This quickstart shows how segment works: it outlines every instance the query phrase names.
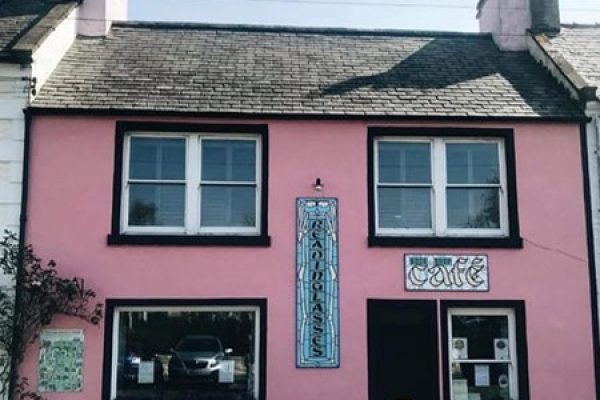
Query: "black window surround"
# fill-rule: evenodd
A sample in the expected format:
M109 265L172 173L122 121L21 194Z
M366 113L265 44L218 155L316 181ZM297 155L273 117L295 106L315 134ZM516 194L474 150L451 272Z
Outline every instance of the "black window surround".
M264 124L205 124L153 122L117 121L116 128L114 162L113 195L111 231L106 241L110 245L175 245L240 246L253 246L266 247L270 246L270 238L268 234L268 163L269 157L268 126ZM258 199L261 209L259 224L260 230L258 235L211 234L199 235L167 234L129 234L121 232L121 209L123 186L122 181L124 154L124 144L127 133L135 131L169 133L202 133L209 132L213 134L244 134L260 136L262 160L258 160L261 164L261 175L262 189Z
M368 127L367 143L368 227L368 246L373 247L427 247L450 248L522 248L523 244L520 236L516 182L514 135L513 129L495 128L450 128ZM376 139L387 137L436 137L457 138L468 137L501 139L504 143L506 167L506 191L508 219L508 235L500 237L475 237L463 236L457 237L435 236L382 236L376 234L374 180L375 176L374 155Z
M111 400L111 380L113 357L113 342L114 318L115 308L120 307L140 307L163 306L167 307L214 306L254 306L258 308L260 312L259 326L260 330L259 343L260 361L258 367L259 377L258 400L265 400L266 392L266 383L267 375L266 371L267 321L267 300L262 298L199 299L128 299L106 299L106 306L104 336L103 371L102 390L102 400Z
M526 319L525 302L521 300L440 300L440 311L442 343L442 351L444 394L444 400L451 400L449 368L448 327L448 313L449 309L458 308L470 309L477 308L505 308L514 310L518 375L518 388L520 400L530 400L528 365L528 353L526 323Z

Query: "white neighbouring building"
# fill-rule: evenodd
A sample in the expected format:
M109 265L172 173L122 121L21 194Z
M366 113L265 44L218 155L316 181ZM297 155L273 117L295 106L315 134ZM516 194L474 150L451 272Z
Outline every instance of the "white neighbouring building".
M74 39L76 34L76 10L77 2L53 3L38 1L17 0L0 2L0 228L18 233L20 212L23 162L23 151L25 124L23 111L28 105L38 87L43 83Z
M127 15L127 0L86 0L82 2L73 0L0 0L0 230L8 229L18 234L20 226L19 219L20 215L25 121L23 112L73 42L78 34L86 36L100 36L106 34L113 20L125 20Z
M0 233L9 230L17 234L21 231L21 213L24 153L26 124L24 111L74 41L77 35L90 36L98 36L105 35L113 20L125 20L127 16L127 0L0 0ZM0 273L0 290L10 290L13 283L12 277Z

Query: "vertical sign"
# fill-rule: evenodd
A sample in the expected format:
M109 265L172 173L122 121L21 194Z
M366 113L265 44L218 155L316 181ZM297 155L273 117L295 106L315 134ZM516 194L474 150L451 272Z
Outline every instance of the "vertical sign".
M339 368L339 322L338 237L337 199L325 198L299 198L297 202L297 267L296 272L297 368Z
M39 369L38 390L41 392L74 392L81 391L82 385L83 353L83 343L84 339L82 330L45 330L40 334L41 345L40 352Z

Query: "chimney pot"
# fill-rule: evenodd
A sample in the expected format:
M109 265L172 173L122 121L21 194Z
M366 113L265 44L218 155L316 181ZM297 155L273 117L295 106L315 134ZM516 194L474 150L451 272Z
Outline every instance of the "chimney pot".
M549 35L558 34L560 31L560 21L559 0L530 0L530 4L532 19L531 31L534 33L545 33Z

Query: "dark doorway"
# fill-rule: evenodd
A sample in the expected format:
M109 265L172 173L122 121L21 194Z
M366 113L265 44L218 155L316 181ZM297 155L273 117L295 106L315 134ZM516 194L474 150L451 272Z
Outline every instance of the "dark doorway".
M437 325L436 301L368 300L368 346L369 400L439 400Z

